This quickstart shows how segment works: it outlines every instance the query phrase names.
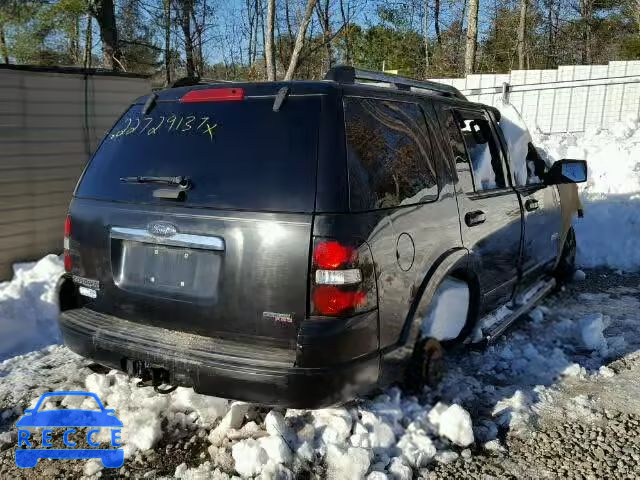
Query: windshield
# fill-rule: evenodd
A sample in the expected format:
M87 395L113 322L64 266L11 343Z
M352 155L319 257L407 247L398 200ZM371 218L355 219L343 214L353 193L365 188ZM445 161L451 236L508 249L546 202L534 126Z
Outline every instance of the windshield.
M315 181L319 101L318 97L289 97L279 112L273 112L273 98L247 99L242 101L197 103L159 102L146 116L142 112L142 105L134 105L122 117L105 138L85 172L76 193L80 197L144 203L169 203L166 199L154 198L153 191L168 186L146 183L123 182L120 178L142 176L189 177L191 186L182 205L251 210L303 212L313 211L315 196Z

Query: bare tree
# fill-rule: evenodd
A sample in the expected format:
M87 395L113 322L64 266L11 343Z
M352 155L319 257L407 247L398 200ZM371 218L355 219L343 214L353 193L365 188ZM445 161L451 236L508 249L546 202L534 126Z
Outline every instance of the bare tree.
M593 0L580 0L580 14L582 18L582 43L581 60L583 64L592 64L591 38L593 19Z
M118 34L113 0L92 0L90 3L90 8L93 15L97 20L100 30L103 54L103 64L106 69L117 70L125 70L118 59L120 55L118 40Z
M171 85L171 0L163 0L164 32L164 52L165 74L165 82L166 86Z
M430 64L429 51L429 43L428 18L429 0L424 0L423 7L423 34L425 54L425 61L424 78L427 79L429 78L429 68Z
M441 45L442 41L441 37L440 24L440 0L434 0L434 26L438 45Z
M184 46L186 69L186 73L187 77L196 77L196 70L194 56L194 38L192 34L191 24L194 11L194 0L175 0L175 4L178 18L184 39Z
M275 58L275 42L274 35L275 13L275 0L267 0L267 28L265 42L266 66L267 80L271 81L275 81L276 77Z
M88 13L86 20L85 41L85 45L83 63L84 68L91 68L92 64L92 56L93 38L93 34L92 32L93 28L92 15Z
M469 0L469 6L467 26L466 46L465 57L465 73L468 74L474 73L476 52L477 48L478 18L479 0Z
M332 43L331 41L332 37L332 33L330 9L330 0L325 0L316 3L316 9L319 22L322 30L324 47L325 53L320 74L322 75L332 66L334 61Z
M350 24L350 19L349 4L345 9L344 0L340 0L340 7L342 22L345 28L346 34L344 38L345 59L345 63L349 65L351 64L351 50L350 37L351 33Z
M520 13L518 29L517 35L518 39L518 61L519 69L522 70L525 68L526 37L526 21L528 4L528 0L520 0Z
M300 53L303 47L307 31L317 0L308 0L302 20L298 30L291 57L284 79L288 81L292 79L298 64Z
M0 54L1 54L5 64L9 64L9 56L6 41L5 31L3 25L0 25Z

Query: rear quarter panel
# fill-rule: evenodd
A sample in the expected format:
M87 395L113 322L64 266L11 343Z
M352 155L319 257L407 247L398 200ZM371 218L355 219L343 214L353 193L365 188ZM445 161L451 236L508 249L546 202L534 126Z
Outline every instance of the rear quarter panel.
M407 316L416 297L417 291L432 265L446 252L456 248L462 248L456 199L452 185L443 185L438 199L433 202L369 212L317 216L314 223L314 235L358 238L367 242L372 252L377 283L379 315L380 349L391 346L399 341Z

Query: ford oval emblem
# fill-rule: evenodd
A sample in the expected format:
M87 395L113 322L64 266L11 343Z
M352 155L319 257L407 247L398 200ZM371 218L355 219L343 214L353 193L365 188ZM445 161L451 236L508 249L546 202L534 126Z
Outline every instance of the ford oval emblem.
M173 225L169 223L163 222L153 222L148 225L147 229L152 235L162 237L170 237L174 235L178 232L177 228Z

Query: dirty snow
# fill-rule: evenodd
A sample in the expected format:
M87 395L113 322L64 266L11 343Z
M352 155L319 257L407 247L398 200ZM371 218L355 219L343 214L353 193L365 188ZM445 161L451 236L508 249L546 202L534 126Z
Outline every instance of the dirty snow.
M0 283L0 361L10 357L35 350L51 344L58 343L61 339L56 319L58 314L57 301L55 297L55 285L63 270L62 261L56 255L47 255L38 262L30 263L23 263L14 265L14 275L11 281Z
M640 305L637 288L626 287L613 293L584 293L555 303L552 298L531 312L531 319L520 328L484 350L452 353L448 372L440 385L417 396L408 395L397 388L338 407L315 410L272 410L193 393L192 389L180 388L168 395L155 394L151 388L137 388L134 380L119 372L95 373L86 367L90 362L57 345L0 363L0 404L15 406L2 413L4 420L13 423L45 390L86 389L97 393L109 409L113 407L125 426L122 435L127 462L141 457L180 437L187 445L195 445L196 437L205 442L199 463L180 463L173 473L178 479L225 478L229 475L263 478L295 478L296 472L316 464L327 478L412 478L415 471L457 461L470 455L469 448L491 451L504 451L499 431L526 435L541 414L580 420L597 418L591 395L567 393L567 387L579 381L586 386L620 377L603 362L640 347L638 335L622 338L621 331L627 332ZM87 475L100 473L101 464L87 461L82 471ZM13 443L11 435L1 434L0 442Z
M13 443L12 426L26 408L33 405L42 392L54 390L87 390L96 392L108 408L113 408L125 425L122 436L127 461L136 461L170 442L182 441L186 447L205 442L199 464L186 460L172 472L177 478L226 478L230 475L293 478L297 472L315 468L330 478L410 479L416 470L469 457L472 449L504 450L500 434L527 435L541 415L583 421L598 418L594 397L583 391L604 383L614 386L627 381L629 386L607 396L622 409L640 409L637 378L628 373L617 373L606 365L612 359L632 355L640 346L637 325L639 287L633 286L607 291L577 294L557 302L552 297L532 311L523 325L483 351L450 352L447 374L439 386L412 397L396 387L376 396L359 399L344 406L313 411L268 409L196 394L190 389L180 388L168 395L158 395L149 388L136 388L136 381L119 372L96 373L87 368L90 362L55 344L60 338L54 319L57 313L53 288L62 268L59 259L51 254L34 264L17 266L12 281L0 284L0 361L0 419L0 447ZM586 219L576 221L579 262L586 267L604 264L627 272L638 269L640 253L636 247L639 230L640 160L638 122L634 120L617 129L581 135L534 135L548 158L586 158L589 162L589 183L581 187ZM100 463L83 463L84 475L100 475ZM616 248L611 248L610 238L601 232L616 232ZM579 385L581 393L575 394L574 385ZM593 279L589 270L585 284ZM73 398L62 402L71 406ZM586 279L577 273L576 280Z

